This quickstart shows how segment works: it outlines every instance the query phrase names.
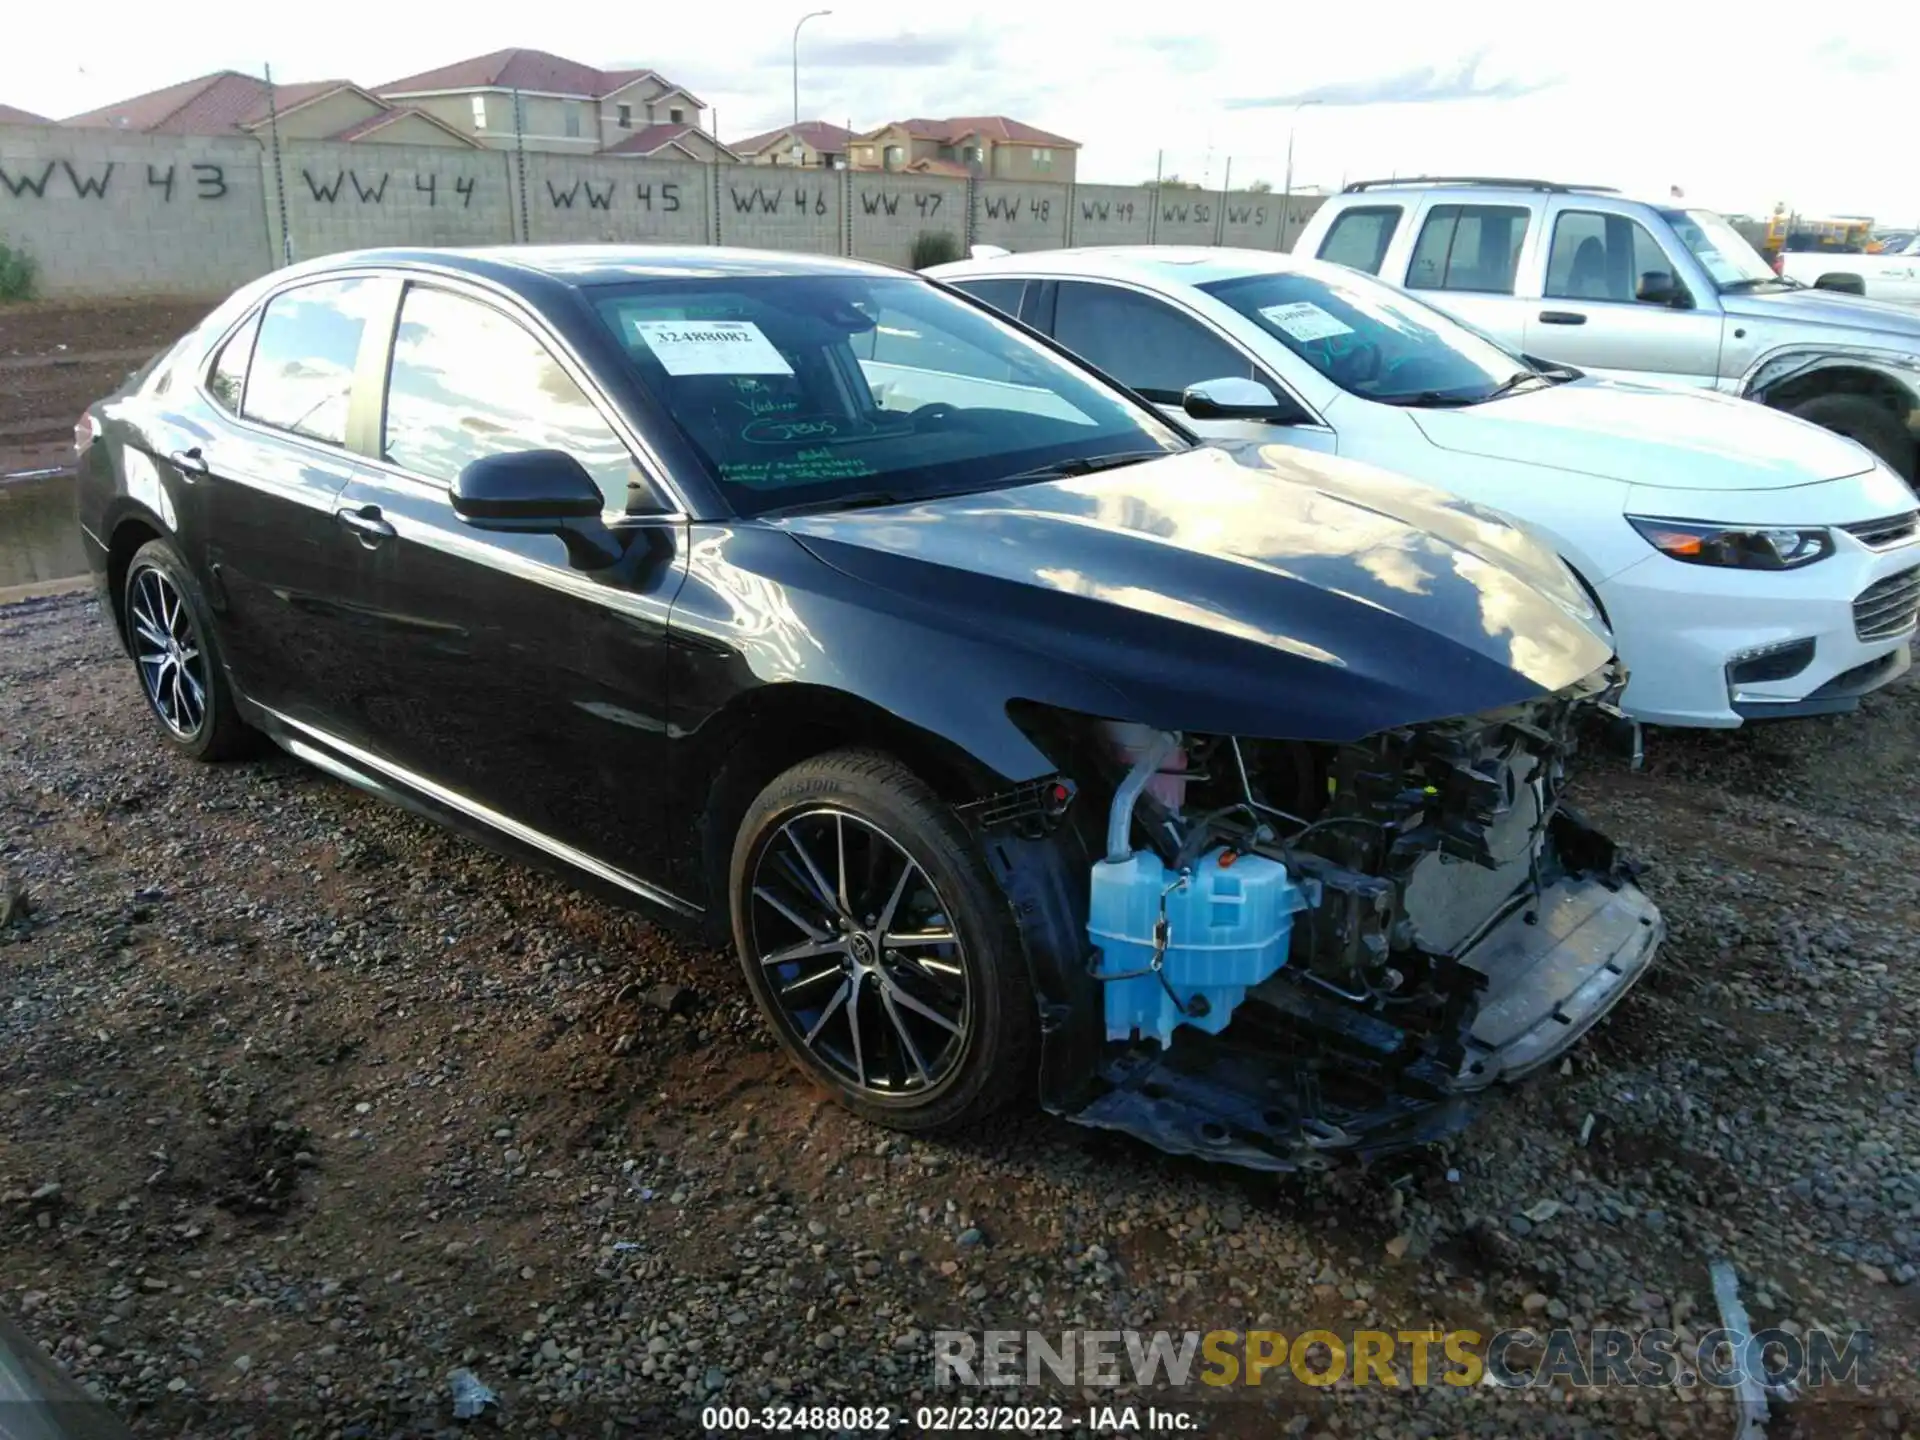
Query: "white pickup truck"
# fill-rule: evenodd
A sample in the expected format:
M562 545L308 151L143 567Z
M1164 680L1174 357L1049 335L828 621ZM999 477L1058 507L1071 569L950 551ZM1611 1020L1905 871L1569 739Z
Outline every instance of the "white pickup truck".
M1847 279L1840 266L1881 261L1883 272L1920 265L1920 256L1809 254L1787 258L1821 262L1819 274L1780 276L1719 214L1658 201L1642 201L1599 187L1488 177L1422 177L1352 182L1317 208L1293 248L1296 253L1361 269L1452 314L1513 351L1611 378L1694 385L1758 401L1855 439L1920 488L1920 293L1908 304L1880 303L1886 279Z
M1920 237L1914 237L1899 252L1867 254L1816 252L1786 252L1781 258L1781 274L1807 285L1862 295L1868 299L1920 307Z

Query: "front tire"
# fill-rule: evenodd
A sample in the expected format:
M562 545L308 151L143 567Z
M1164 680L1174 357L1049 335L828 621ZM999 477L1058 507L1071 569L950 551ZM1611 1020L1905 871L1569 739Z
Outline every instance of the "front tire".
M1854 440L1872 452L1910 484L1915 480L1916 446L1912 436L1898 417L1871 399L1854 394L1827 394L1816 396L1791 407L1790 413Z
M122 594L122 616L140 687L166 743L194 759L211 762L246 753L255 735L239 716L213 641L209 610L202 591L174 547L162 538L144 544L129 561Z
M931 788L897 760L876 751L842 750L803 761L774 780L750 806L737 833L729 874L734 936L747 982L782 1046L797 1065L853 1113L882 1126L914 1132L948 1131L977 1121L1031 1090L1038 1016L1012 913L969 834Z

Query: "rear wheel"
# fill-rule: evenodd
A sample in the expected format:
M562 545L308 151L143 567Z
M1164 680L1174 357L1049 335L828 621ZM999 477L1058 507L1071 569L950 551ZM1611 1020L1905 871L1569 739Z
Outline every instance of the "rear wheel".
M125 577L122 606L127 638L143 693L167 743L193 758L214 762L246 752L255 736L240 718L215 651L207 605L189 570L169 542L158 538L142 546L132 557Z
M1824 394L1794 404L1788 412L1854 440L1875 454L1899 475L1911 483L1915 477L1916 442L1899 417L1872 399L1852 394Z
M897 760L877 752L848 750L809 759L776 778L751 806L736 836L730 883L735 938L747 981L776 1035L795 1062L848 1109L875 1123L911 1131L951 1129L976 1121L1030 1090L1035 1006L1011 913L969 835L935 793Z

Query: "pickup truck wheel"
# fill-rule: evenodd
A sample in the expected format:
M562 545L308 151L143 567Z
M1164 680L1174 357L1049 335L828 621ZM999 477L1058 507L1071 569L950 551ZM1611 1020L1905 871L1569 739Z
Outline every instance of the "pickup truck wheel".
M872 750L842 750L803 761L774 780L750 807L737 833L729 874L733 929L745 976L772 1030L792 1059L846 1108L873 1123L924 1133L962 1127L1033 1091L1037 1010L1012 912L972 838L936 793L896 759Z
M1915 477L1916 443L1897 417L1876 402L1858 395L1828 394L1815 396L1790 407L1790 413L1852 439L1874 453L1899 475L1911 483Z

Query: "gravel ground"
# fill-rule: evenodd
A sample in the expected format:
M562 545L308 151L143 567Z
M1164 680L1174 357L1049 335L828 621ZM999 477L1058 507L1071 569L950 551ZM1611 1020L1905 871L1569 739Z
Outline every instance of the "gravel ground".
M1655 735L1642 774L1596 760L1578 785L1581 802L1642 856L1673 933L1658 969L1559 1072L1498 1095L1446 1151L1321 1176L1263 1177L1187 1162L1030 1113L953 1142L907 1142L856 1123L797 1081L763 1034L732 963L280 757L208 769L164 754L95 605L72 598L0 609L0 865L27 894L0 938L0 1306L146 1434L391 1435L452 1426L448 1372L467 1367L505 1402L482 1423L517 1433L697 1434L703 1400L912 1403L929 1381L928 1332L940 1327L1362 1328L1671 1326L1695 1337L1715 1324L1706 1262L1730 1257L1757 1321L1875 1331L1865 1388L1775 1404L1770 1436L1914 1433L1920 1218L1920 979L1910 961L1920 843L1920 685L1901 684L1854 716L1719 736ZM1289 1381L1205 1405L1194 1391L1162 1399L1221 1435L1729 1436L1737 1418L1724 1393L1687 1390L1314 1390Z

